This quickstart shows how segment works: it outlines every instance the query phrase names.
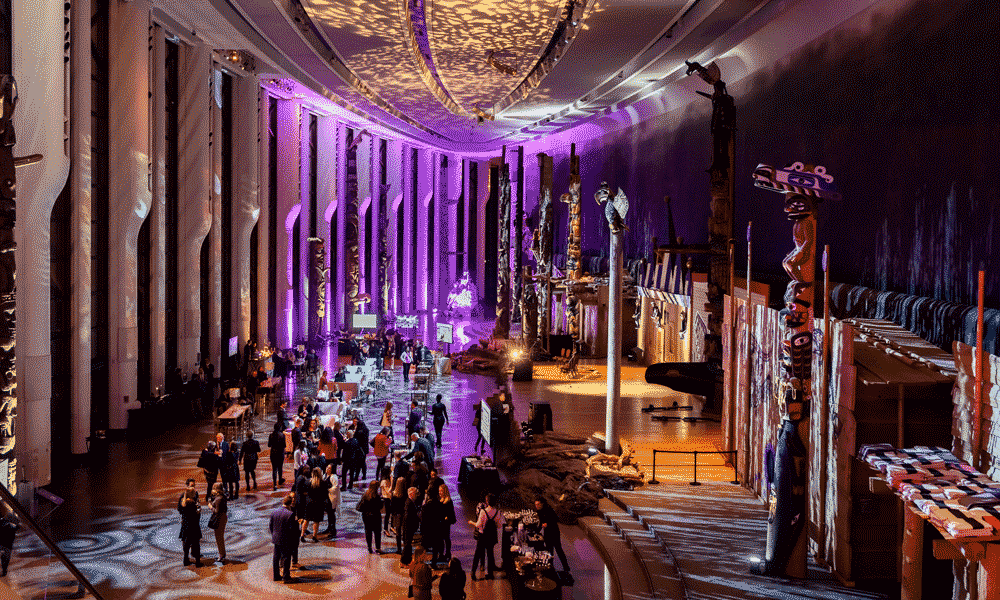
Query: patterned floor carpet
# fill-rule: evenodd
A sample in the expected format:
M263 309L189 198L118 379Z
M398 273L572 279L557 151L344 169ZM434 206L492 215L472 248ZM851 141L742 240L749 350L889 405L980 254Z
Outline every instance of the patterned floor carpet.
M213 532L205 526L210 510L202 510L202 552L206 558L204 567L183 567L176 503L187 477L196 477L201 492L205 481L196 466L197 452L215 434L213 422L207 421L147 441L114 444L106 466L77 469L63 492L66 502L41 519L63 549L106 598L163 600L187 598L294 598L317 597L405 599L409 580L396 554L372 555L367 552L362 525L354 507L361 493L345 492L338 527L340 535L336 540L302 544L300 553L303 569L293 573L299 582L289 585L271 581L271 544L266 521L288 488L272 490L266 451L258 467L258 490L245 493L241 482L240 498L229 503L229 523L226 530L227 562L220 564ZM456 478L461 457L469 454L476 436L471 426L472 405L491 389L491 378L458 374L432 379L429 397L441 392L452 416L436 463L456 502L459 523L453 528L453 554L461 559L467 572L470 566L475 543L464 523L472 509L458 494ZM66 598L75 588L72 578L37 537L21 531L7 583L21 598ZM590 577L595 585L605 587L605 570L591 546L575 530L564 533L567 554L582 567L574 570L578 586L565 589L564 597L590 597L581 585ZM402 382L398 367L377 399L359 409L374 434L386 401L395 403L396 431L402 431L412 388ZM469 598L509 598L511 592L506 580L469 582ZM294 410L302 396L315 394L315 381L303 381L286 386ZM256 422L256 438L263 442L273 425L273 414ZM369 455L369 477L374 469L374 459ZM383 543L383 548L395 548L395 541Z

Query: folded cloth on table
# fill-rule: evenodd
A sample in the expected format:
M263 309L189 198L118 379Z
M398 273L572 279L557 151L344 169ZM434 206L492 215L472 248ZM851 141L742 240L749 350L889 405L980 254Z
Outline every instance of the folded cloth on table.
M926 482L904 482L899 485L899 491L904 500L913 501L920 499L934 499L943 501L949 499L948 492L948 488L934 480Z
M882 453L894 451L896 449L891 444L885 443L879 443L875 444L870 444L862 445L858 455L860 459L865 460L871 453L880 452Z
M981 494L979 495L974 495L966 496L954 499L954 502L966 508L976 508L995 507L1000 506L1000 496L989 494Z
M921 512L929 517L930 521L945 530L953 537L978 537L994 535L994 521L1000 513L992 514L990 511L995 509L966 509L958 505L949 504L939 500L921 498L913 502ZM1000 519L996 522L1000 525Z

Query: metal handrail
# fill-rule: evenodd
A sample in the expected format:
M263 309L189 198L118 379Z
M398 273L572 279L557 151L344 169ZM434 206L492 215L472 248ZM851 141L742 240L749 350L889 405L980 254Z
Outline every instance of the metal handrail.
M704 454L724 454L733 455L733 465L736 466L738 450L723 451L719 450L703 451L692 450L694 451L664 450L652 449L653 455L652 478L646 483L659 485L660 481L656 480L655 472L656 468L656 453L675 454L689 454L693 455L693 479L689 484L695 486L702 485L697 479L697 458L699 453ZM738 484L739 480L737 479L730 482L734 484ZM671 466L681 466L679 465L668 465Z
M0 496L42 541L59 559L77 580L78 584L82 586L98 600L103 600L103 598L86 577L67 556L38 525L30 515L4 485L0 483Z

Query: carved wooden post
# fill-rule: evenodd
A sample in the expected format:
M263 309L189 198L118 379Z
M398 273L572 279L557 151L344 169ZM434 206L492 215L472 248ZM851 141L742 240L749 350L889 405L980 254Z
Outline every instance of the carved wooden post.
M782 369L779 393L783 424L776 451L774 492L775 500L771 505L764 566L765 573L785 576L804 577L806 573L805 493L808 488L807 446L812 385L813 310L815 297L816 223L816 204L820 199L838 197L833 188L833 177L827 175L824 166L808 167L799 162L781 170L767 165L758 165L754 172L755 186L784 193L784 212L793 223L793 250L783 259L783 266L791 280L786 289L783 314L785 328L782 346Z
M523 191L524 181L523 147L517 147L517 190L514 215L514 231L511 245L514 253L512 271L515 275L512 282L513 309L512 320L516 322L521 320L521 305L523 284L522 279L522 255L523 243L524 209L523 205L524 195Z
M14 422L17 407L15 350L17 338L16 333L16 274L14 230L16 219L16 180L13 150L16 140L12 119L17 99L16 84L12 75L4 74L0 80L0 101L2 108L0 115L0 465L7 463L7 472L0 472L0 481L12 494L16 493L16 458L14 452L16 437ZM7 47L3 53L6 71L10 70L10 22L8 14L5 19L7 28L4 43Z
M321 336L325 319L327 282L329 270L326 264L326 258L325 243L323 239L310 237L309 242L309 256L310 260L309 269L310 276L308 283L308 336L309 344L315 348L323 347Z
M580 337L579 318L579 300L570 282L580 279L582 275L581 258L581 201L580 194L581 188L579 170L579 158L575 152L575 144L571 144L569 192L561 196L560 200L569 205L569 214L566 267L567 307L566 311L570 336L574 343L574 352Z
M504 147L500 166L499 179L498 241L497 308L497 318L493 334L494 338L505 339L509 337L510 317L510 283L511 279L510 258L510 215L511 191L509 166L506 162L506 148Z
M530 348L536 343L538 320L538 303L534 284L531 280L530 267L524 266L523 271L519 279L523 279L523 293L520 303L521 309L522 335L523 343L526 348Z
M717 65L713 62L706 67L693 63L688 63L688 74L695 72L707 83L713 86L714 90L712 94L697 92L712 101L711 131L713 139L712 163L708 171L710 175L710 194L709 243L713 252L709 258L708 301L705 308L709 311L708 330L705 341L705 359L719 363L722 358L722 332L724 294L733 292L729 276L728 249L729 240L733 237L734 205L734 154L735 106L733 98L728 94Z
M537 270L540 277L539 286L539 296L538 339L545 350L549 351L550 316L552 309L552 293L551 286L553 238L553 217L552 196L553 174L553 158L539 152L538 157L540 176L539 222L537 231L538 243L538 250L536 257L538 264Z
M344 312L345 316L345 325L348 329L352 329L353 315L357 305L356 300L359 294L359 222L360 218L359 209L357 170L357 144L360 140L360 134L356 134L353 129L348 128L346 144L346 178L345 195L346 207L345 264L346 288Z

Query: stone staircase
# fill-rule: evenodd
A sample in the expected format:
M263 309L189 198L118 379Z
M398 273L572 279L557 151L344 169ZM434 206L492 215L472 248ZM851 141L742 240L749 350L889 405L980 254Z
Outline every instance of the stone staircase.
M587 517L580 520L589 537L604 558L610 572L616 594L612 597L624 600L686 600L687 596L682 578L667 548L661 545L656 536L623 507L608 499L600 499L599 504L600 517Z

